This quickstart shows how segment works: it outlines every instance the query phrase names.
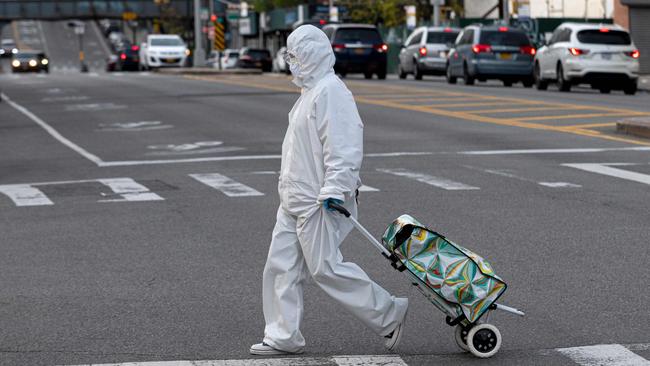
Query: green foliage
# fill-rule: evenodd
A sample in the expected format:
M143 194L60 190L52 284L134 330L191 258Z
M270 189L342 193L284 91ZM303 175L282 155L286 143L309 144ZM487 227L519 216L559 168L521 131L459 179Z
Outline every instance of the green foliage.
M432 14L432 8L428 0L339 0L334 3L339 6L345 6L348 10L348 15L345 20L357 23L382 24L387 27L392 27L402 25L406 22L406 15L404 6L413 5L417 7L417 15L418 19L430 19Z

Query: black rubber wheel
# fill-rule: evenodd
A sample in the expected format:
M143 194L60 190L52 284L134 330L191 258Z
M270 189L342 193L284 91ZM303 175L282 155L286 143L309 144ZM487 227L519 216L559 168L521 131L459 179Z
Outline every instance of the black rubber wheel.
M481 358L487 358L492 356L497 353L501 346L501 335L498 329L494 326L490 324L480 324L471 328L467 335L467 345L471 353L475 356Z
M367 79L372 79L372 75L374 75L370 72L365 72L364 74L364 78Z
M451 68L449 64L447 64L446 69L446 74L445 72L446 79L449 84L456 84L457 80L457 78L451 74Z
M464 84L467 85L474 85L474 81L475 81L474 77L470 76L469 73L467 66L467 64L464 64L463 69L463 76Z
M414 76L415 80L422 80L423 76L421 72L417 63L417 61L414 61Z
M398 65L398 77L401 79L406 79L407 75L403 70L401 65L402 64Z
M558 63L557 70L557 81L558 89L563 92L569 92L571 89L571 85L569 81L565 79L562 65Z
M503 83L504 86L507 87L512 87L513 83L512 81L508 80L504 80Z
M541 71L539 65L540 64L535 64L533 79L534 77L534 83L535 85L537 90L547 90L548 86L548 81L544 80L541 75Z
M385 80L387 75L387 73L385 72L381 72L377 73L377 78L381 80Z
M611 91L611 89L607 88L599 88L600 93L603 94L609 94Z
M636 82L632 82L626 86L623 90L626 95L632 95L636 94L637 90L637 84Z

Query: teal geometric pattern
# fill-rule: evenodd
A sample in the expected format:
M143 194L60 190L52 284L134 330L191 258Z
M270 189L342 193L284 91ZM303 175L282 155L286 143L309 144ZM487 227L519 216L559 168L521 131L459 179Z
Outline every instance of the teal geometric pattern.
M452 242L427 228L409 215L402 215L387 228L382 238L383 245L398 257L406 267L438 295L448 302L458 305L463 313L470 322L474 323L505 290L507 286L504 281L495 274L490 264L478 255L463 247ZM413 228L410 236L406 238L400 237L400 233L407 224Z

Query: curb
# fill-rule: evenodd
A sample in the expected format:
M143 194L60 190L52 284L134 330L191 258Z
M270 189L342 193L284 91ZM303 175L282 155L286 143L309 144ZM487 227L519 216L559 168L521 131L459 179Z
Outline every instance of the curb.
M650 76L640 76L638 80L638 90L649 91L650 91Z
M232 69L220 70L212 68L191 68L164 68L156 69L155 72L163 74L176 75L242 75L257 75L262 74L262 71L258 69Z
M638 117L636 118L631 118L622 120L616 123L616 129L618 132L645 138L650 138L650 117Z

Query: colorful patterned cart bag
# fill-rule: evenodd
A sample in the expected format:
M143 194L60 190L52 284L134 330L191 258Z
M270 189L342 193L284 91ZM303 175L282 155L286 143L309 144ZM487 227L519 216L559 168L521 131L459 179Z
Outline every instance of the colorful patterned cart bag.
M390 251L415 275L432 290L446 301L459 305L466 318L473 323L481 317L493 302L503 294L507 286L494 272L489 263L476 254L450 241L443 236L427 228L411 216L407 215L402 215L387 228L382 238L383 245Z

